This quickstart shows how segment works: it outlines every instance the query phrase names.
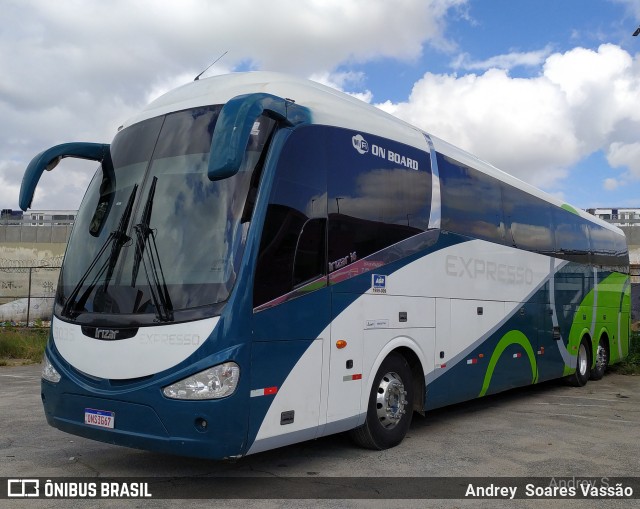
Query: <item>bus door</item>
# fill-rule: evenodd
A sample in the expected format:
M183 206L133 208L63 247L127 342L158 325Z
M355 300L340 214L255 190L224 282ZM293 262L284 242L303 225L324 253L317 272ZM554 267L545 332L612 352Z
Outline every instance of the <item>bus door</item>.
M249 434L249 442L255 437L256 442L249 453L316 437L319 423L324 360L330 316L330 297L327 284L326 241L326 176L323 145L316 126L302 126L290 133L281 148L269 196L255 268L253 295L251 388Z

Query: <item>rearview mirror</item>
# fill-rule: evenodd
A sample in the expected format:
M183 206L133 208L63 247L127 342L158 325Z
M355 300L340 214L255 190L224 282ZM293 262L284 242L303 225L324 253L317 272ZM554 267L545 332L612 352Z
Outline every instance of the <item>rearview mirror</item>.
M112 166L110 157L109 144L105 144L81 142L75 142L57 145L46 150L40 153L33 158L25 171L22 181L19 199L19 206L24 211L31 207L32 202L35 190L43 172L53 170L63 158L70 157L98 161L103 162L103 167L106 173L112 173Z
M287 126L291 126L310 122L310 113L307 108L297 105L291 100L264 93L255 93L237 96L230 100L223 106L216 124L212 137L208 170L208 176L211 181L220 180L233 176L239 171L254 124L262 114Z

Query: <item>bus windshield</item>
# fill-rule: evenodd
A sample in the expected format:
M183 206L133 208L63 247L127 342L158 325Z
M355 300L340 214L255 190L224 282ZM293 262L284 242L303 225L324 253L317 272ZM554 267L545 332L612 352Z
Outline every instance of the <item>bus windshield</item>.
M251 188L257 186L263 150L275 122L263 116L256 122L239 172L232 177L218 181L209 181L207 172L212 134L222 106L212 106L180 111L140 122L118 132L110 148L111 161L104 161L96 172L80 207L61 272L55 312L62 319L97 325L119 323L127 314L127 324L140 325L162 322L191 320L219 313L221 306L228 298L235 281L252 212Z

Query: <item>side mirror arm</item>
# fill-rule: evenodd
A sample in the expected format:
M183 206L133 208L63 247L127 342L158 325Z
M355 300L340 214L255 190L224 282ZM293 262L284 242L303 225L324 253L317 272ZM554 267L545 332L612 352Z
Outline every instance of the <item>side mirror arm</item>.
M111 167L109 144L75 142L57 145L41 152L32 159L25 171L22 181L19 198L19 206L24 211L31 207L32 202L35 190L43 172L53 170L62 159L68 157L78 158L103 162L108 161L108 166Z
M254 124L261 115L267 116L286 126L293 126L305 123L310 123L311 117L308 109L298 105L293 101L265 93L255 93L237 96L230 100L223 106L216 124L212 137L208 170L208 176L210 180L220 180L233 176L239 171Z

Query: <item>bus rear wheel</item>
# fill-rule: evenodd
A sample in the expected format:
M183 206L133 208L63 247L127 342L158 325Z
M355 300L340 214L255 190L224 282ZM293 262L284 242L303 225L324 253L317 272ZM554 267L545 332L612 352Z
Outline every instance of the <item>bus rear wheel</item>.
M591 352L590 343L587 338L583 338L579 346L576 362L576 370L574 374L569 376L568 380L570 384L577 387L581 387L585 385L589 379L590 372L591 361L590 350Z
M590 377L593 380L599 380L603 377L608 366L609 358L608 351L606 345L606 338L603 337L600 341L597 348L594 368L591 370Z
M404 438L411 423L413 407L413 388L411 368L404 357L397 353L391 353L381 364L373 381L368 402L366 421L362 426L350 431L351 438L359 445L366 448L381 450L397 446Z

